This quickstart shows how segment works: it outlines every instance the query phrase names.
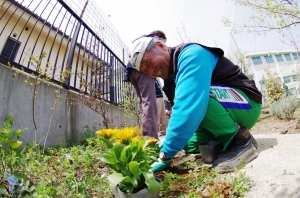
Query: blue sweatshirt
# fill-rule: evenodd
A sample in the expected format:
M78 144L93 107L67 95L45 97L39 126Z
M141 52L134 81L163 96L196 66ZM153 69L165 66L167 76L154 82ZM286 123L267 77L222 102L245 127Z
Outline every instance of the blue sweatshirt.
M178 63L177 67L178 71L175 81L176 85L175 94L174 105L172 109L172 115L169 122L163 147L161 151L164 152L166 157L172 158L183 148L199 126L205 115L209 99L210 86L212 73L217 63L219 58L208 50L196 44L192 44L185 47L180 53L178 57Z

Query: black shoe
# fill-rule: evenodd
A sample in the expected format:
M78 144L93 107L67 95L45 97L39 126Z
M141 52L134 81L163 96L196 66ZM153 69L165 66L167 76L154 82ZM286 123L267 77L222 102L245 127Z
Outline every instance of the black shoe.
M217 160L213 162L212 167L218 169L219 172L229 172L234 171L235 168L239 167L242 163L247 163L254 159L258 156L257 148L257 144L255 140L246 127L244 127L237 133L233 140L228 149L228 152L221 155L220 156Z

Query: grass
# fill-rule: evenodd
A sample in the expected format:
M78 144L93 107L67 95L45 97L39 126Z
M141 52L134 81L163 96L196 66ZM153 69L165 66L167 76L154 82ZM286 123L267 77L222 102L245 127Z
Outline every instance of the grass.
M69 146L68 148L59 146L55 148L48 148L44 150L35 144L28 144L21 150L13 151L12 160L10 163L10 155L2 156L7 167L13 166L13 173L8 173L18 178L18 183L10 193L5 195L4 191L8 189L8 183L4 176L6 170L4 165L0 169L1 176L0 185L0 196L9 197L79 197L109 198L113 197L112 189L106 179L110 171L99 159L99 153L106 152L106 148L101 141L94 137L90 137L86 139L85 144ZM182 164L178 167L173 167L165 172L156 173L155 176L162 179L160 197L177 197L181 198L186 197L190 198L195 197L242 197L251 186L251 182L242 172L233 175L229 174L219 174L212 169L202 165L201 158L194 161L188 161Z

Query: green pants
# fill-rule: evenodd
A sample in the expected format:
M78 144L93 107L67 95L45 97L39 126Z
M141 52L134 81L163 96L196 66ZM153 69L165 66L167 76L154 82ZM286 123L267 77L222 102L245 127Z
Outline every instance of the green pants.
M206 114L204 118L198 128L188 142L184 148L185 151L189 153L200 153L199 144L204 143L210 141L220 141L223 145L223 150L225 150L234 137L238 130L238 126L242 127L246 127L250 129L254 126L260 116L261 110L262 105L251 100L239 89L233 89L237 92L243 96L248 102L251 105L251 109L225 108L218 100L213 97L210 97L208 105Z

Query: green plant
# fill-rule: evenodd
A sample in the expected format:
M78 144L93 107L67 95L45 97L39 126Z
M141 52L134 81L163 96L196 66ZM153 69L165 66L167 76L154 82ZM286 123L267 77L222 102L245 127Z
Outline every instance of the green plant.
M97 133L101 135L99 137L106 145L108 150L105 154L100 154L100 159L114 172L107 177L110 182L113 186L117 186L123 192L128 194L132 194L139 191L144 188L147 187L150 193L154 193L158 191L160 187L160 183L156 180L154 175L152 172L152 168L149 164L152 162L152 158L145 153L145 148L147 145L147 140L142 137L134 137L135 132L135 128L125 128L120 130L116 133L107 130L100 131Z
M269 109L270 114L273 115L277 116L279 118L289 120L294 117L293 116L295 111L299 105L299 101L297 97L295 96L290 96L277 101L272 104L271 105Z
M97 136L95 134L95 130L91 130L89 127L90 126L84 126L85 130L86 131L82 131L84 132L79 135L81 135L81 139L80 144L83 145L88 145L87 139Z
M142 114L142 112L140 104L140 98L138 97L137 96L136 92L132 85L129 83L122 83L121 86L122 87L121 92L121 96L123 97L123 101L124 102L120 103L120 107L124 110L125 114L124 113L125 116L128 120L129 121L133 122L133 126L141 126L141 122L140 122Z
M24 130L20 128L15 130L12 126L14 124L14 120L12 114L9 114L4 123L3 127L0 131L0 156L2 164L0 170L1 175L0 186L0 194L8 196L10 195L17 196L23 192L24 190L28 191L33 190L28 187L28 181L25 181L26 179L25 175L14 169L14 167L18 160L19 156L15 150L22 145L22 142L18 140L20 139ZM5 186L6 181L9 187L7 192Z
M14 120L12 114L9 114L5 121L3 125L3 129L0 130L0 149L2 161L2 167L5 173L6 169L6 166L5 166L3 158L9 150L10 156L10 163L6 164L6 165L10 165L10 170L11 174L13 172L12 168L13 164L13 151L19 147L21 146L22 142L18 140L20 139L22 135L23 129L20 128L16 130L12 128L13 123L14 125Z
M266 93L266 99L268 104L270 105L275 102L283 98L285 91L278 75L276 72L272 72L269 67L264 69L265 73L266 73L267 77L265 81Z

